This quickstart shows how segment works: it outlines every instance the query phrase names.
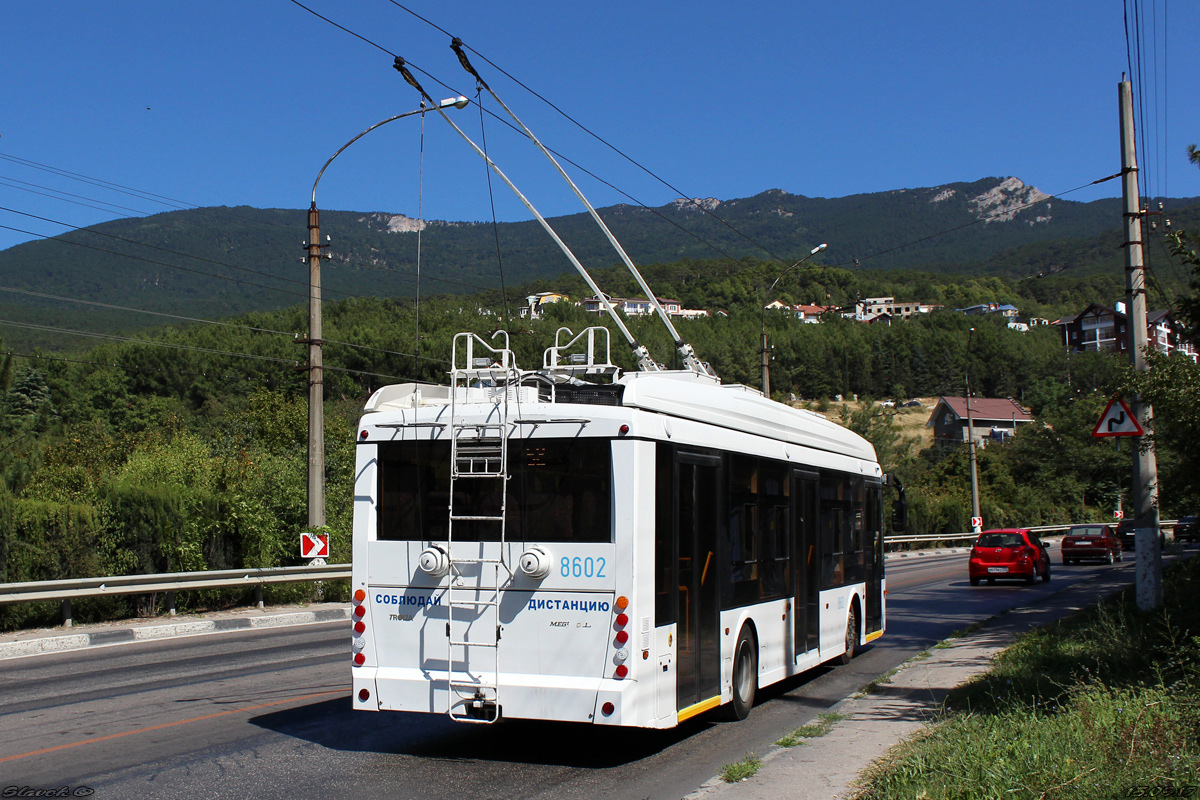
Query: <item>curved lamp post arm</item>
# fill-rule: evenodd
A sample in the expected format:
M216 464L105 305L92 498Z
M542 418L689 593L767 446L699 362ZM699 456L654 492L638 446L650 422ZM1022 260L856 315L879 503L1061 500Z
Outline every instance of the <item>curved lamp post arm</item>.
M370 132L384 125L397 120L418 114L423 114L431 110L422 103L422 107L418 109L393 116L371 126L353 138L344 145L327 160L319 172L314 183L312 193L312 202L314 206L317 187L325 170L344 150ZM437 108L447 108L452 106L459 109L463 108L471 101L463 96L443 100L436 105Z
M422 102L421 108L390 117L368 128L345 144L324 163L314 182L308 220L309 240L307 245L309 273L309 337L302 341L308 345L309 354L308 369L309 396L308 405L308 454L307 499L308 525L314 529L325 525L325 458L324 441L322 329L320 262L323 256L321 251L319 217L316 201L317 187L324 172L335 159L352 144L370 132L390 122L425 112L432 106L440 110L453 106L461 109L470 102L466 97L460 96L434 104Z

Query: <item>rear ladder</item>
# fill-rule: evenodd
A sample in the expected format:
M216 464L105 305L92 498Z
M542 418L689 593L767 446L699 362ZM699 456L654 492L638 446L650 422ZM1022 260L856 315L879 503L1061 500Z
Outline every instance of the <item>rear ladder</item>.
M451 463L448 535L447 646L448 716L459 722L492 723L500 717L500 593L513 576L505 558L508 469L509 401L519 388L520 374L507 341L507 333L502 331L505 346L497 350L472 333L456 334L452 355L450 419ZM469 493L493 499L473 513L463 513L454 506L462 482L470 481L482 490ZM475 536L470 540L480 548L473 554L466 554L466 541L455 549L455 531L464 525L489 531L495 536ZM496 405L483 421L468 421L460 416L459 403L468 402L476 408L490 399ZM499 541L499 558L485 558L483 541ZM479 669L481 660L489 665L491 671Z

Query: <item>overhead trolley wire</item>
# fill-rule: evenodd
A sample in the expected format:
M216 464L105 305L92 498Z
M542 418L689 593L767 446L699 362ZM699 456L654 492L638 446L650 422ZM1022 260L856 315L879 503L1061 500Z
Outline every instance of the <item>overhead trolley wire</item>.
M551 101L490 60L487 56L463 42L463 47L481 59L494 69L540 100L580 129L670 190L696 208L721 224L740 237L778 261L787 261L766 246L747 235L693 199L689 195L654 172L587 127ZM570 160L551 150L554 154L608 186L647 210L654 210ZM448 36L455 38L451 33L395 0L388 0L395 6ZM736 259L697 236L700 241L728 258ZM673 221L655 212L659 216L684 231L690 233Z
M787 261L768 248L735 228L727 222L687 197L684 193L650 171L567 115L547 100L490 62L486 57L467 46L472 52L543 101L582 129L649 174L702 211L727 227L736 234L778 261ZM636 205L648 211L722 256L734 261L739 259L692 231L685 228L648 205L552 148L547 148L551 153L595 180L612 189ZM398 56L386 48L354 32L314 11L296 0L290 2L393 57ZM465 94L409 61L405 60L407 66L454 94ZM484 112L520 136L528 138L526 134L510 122L485 108ZM408 9L396 3L403 10L413 13ZM445 33L443 28L432 26ZM428 21L416 14L421 21Z

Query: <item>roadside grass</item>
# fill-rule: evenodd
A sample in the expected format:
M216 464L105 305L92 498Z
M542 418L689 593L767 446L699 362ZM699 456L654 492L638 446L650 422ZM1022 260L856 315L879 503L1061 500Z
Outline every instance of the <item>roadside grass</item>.
M857 696L861 696L875 694L879 692L884 684L889 684L902 667L909 663L906 663L891 669L873 679L859 689ZM908 661L913 661L913 658Z
M719 774L722 780L727 783L735 783L753 776L758 772L762 765L762 760L752 753L747 753L746 757L739 761L723 765Z
M832 712L819 715L816 721L797 728L779 740L774 744L784 747L791 747L805 744L807 739L823 737L839 721L845 719L844 715Z
M1138 612L1132 590L1052 626L1027 633L996 659L994 669L950 693L939 722L897 749L864 776L858 798L997 798L1065 800L1137 796L1200 796L1200 603L1200 559L1190 559L1165 570L1163 607L1153 612Z

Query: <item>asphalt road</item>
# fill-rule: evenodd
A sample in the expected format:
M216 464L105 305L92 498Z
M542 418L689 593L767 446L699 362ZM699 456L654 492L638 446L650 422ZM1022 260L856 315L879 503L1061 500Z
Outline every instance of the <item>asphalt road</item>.
M0 788L67 789L81 796L90 788L96 798L314 798L353 796L424 799L531 798L681 798L715 775L723 764L769 749L772 742L877 677L957 630L1011 608L1050 602L1064 586L1113 569L1133 577L1133 563L1063 567L1056 549L1053 580L1048 584L969 587L965 553L889 560L888 633L844 667L819 668L764 691L750 718L737 724L698 718L668 732L593 728L581 725L507 721L495 726L463 725L439 716L350 712L347 622L216 634L109 646L0 661Z

